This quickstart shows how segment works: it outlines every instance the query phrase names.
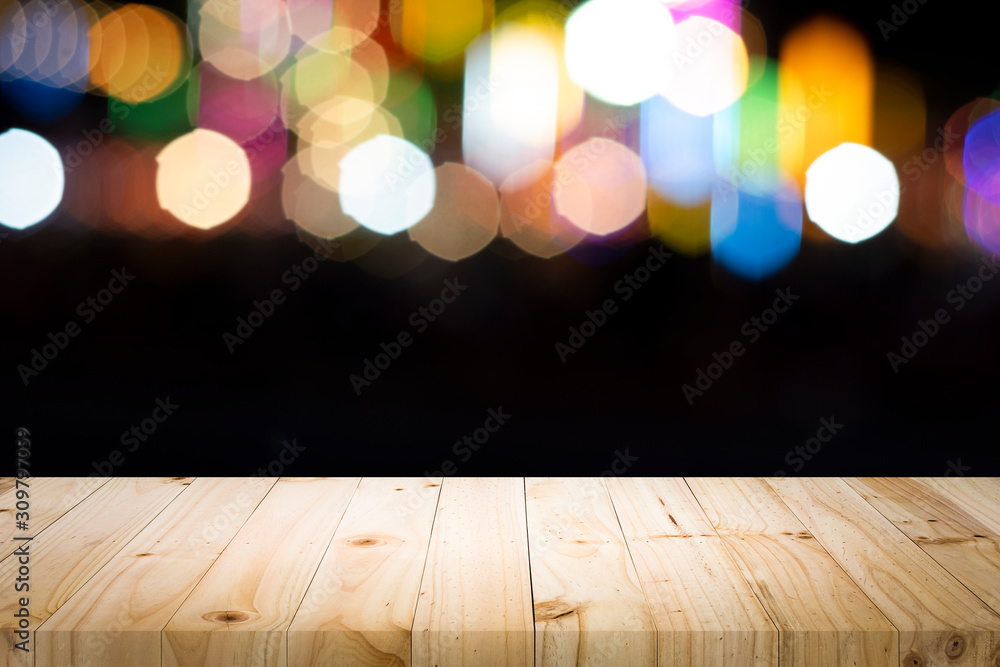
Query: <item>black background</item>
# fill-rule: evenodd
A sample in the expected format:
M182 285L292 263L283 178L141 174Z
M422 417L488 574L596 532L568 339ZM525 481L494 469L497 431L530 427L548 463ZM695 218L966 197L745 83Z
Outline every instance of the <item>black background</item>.
M911 244L894 227L860 245L806 242L790 267L759 284L740 281L705 259L674 256L628 302L613 290L616 282L639 267L656 241L645 242L598 267L567 257L545 260L521 256L504 240L457 264L430 257L398 278L374 276L372 266L400 265L419 253L405 235L386 240L361 262L326 262L293 293L282 274L311 254L286 220L287 233L269 241L232 231L207 241L151 241L105 235L58 219L0 240L0 409L10 454L0 457L0 473L12 474L16 426L31 429L33 475L87 475L117 449L125 456L114 475L249 475L276 459L286 440L306 449L280 472L287 475L423 475L452 460L457 475L599 475L627 451L630 475L888 475L999 474L996 433L1000 410L1000 280L991 282L959 313L945 299L950 290L973 275L981 259L974 249L930 251ZM878 59L896 61L918 72L928 96L928 143L954 110L1000 85L994 11L986 5L929 0L887 41L876 24L892 14L892 3L800 3L753 0L748 7L765 24L772 56L783 33L824 8L852 22L866 34ZM25 387L16 368L77 314L76 305L108 284L112 270L124 267L137 278ZM740 327L773 303L776 289L788 289L800 299L691 406L680 389L735 340L747 341ZM439 295L446 279L456 279L468 289L358 396L349 379L403 330L415 334L409 315ZM886 356L939 308L949 309L953 319L897 374ZM231 355L221 337L276 287L289 299ZM602 301L613 296L620 309L564 364L554 349ZM92 127L104 110L99 99L64 119L43 127L0 110L3 127L18 126L42 133ZM132 453L120 444L121 434L151 415L157 397L181 406ZM483 425L489 408L501 408L512 417L466 461L452 450L454 443ZM785 457L816 434L824 417L844 426L798 470ZM462 92L441 85L441 111ZM434 158L453 158L454 146Z

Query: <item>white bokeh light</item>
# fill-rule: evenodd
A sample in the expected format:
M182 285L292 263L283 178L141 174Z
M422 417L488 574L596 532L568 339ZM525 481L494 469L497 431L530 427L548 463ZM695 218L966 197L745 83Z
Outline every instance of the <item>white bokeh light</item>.
M662 95L678 108L691 114L703 117L716 113L730 106L742 96L747 87L749 72L749 59L746 47L740 35L718 21L701 16L693 16L677 24L677 50L672 54L675 66L674 75L661 91Z
M411 143L403 139L387 135L379 135L353 148L340 162L339 194L342 210L366 228L385 235L391 235L407 229L423 219L431 210L435 201L436 187L434 168L428 155Z
M844 143L818 157L806 171L805 204L809 218L827 233L841 241L856 243L872 237L884 230L897 217L900 192L900 185L894 164L874 149L856 143Z
M672 15L665 5L656 0L588 0L574 11L566 21L565 57L570 77L593 96L613 104L627 106L642 102L664 88L674 74L673 55L676 43L676 31Z
M12 129L0 135L0 224L16 229L24 229L39 222L47 217L58 207L63 195L65 180L64 168L58 152L48 141L36 134L20 129Z

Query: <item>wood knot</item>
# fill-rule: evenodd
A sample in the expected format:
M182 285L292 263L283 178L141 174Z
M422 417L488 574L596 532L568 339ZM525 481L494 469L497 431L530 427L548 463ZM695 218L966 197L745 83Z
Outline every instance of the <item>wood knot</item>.
M143 557L156 555L154 553L146 552L142 553L135 554L135 557Z
M244 622L250 619L249 614L239 611L213 611L203 615L202 618L210 622L229 623L235 623Z
M803 531L798 534L797 537L801 539L813 539L813 536L808 532Z
M561 601L545 601L534 604L534 615L536 621L549 621L558 619L567 616L576 612L577 607L573 604Z
M438 487L441 485L439 484L424 484L425 488L432 487Z
M961 657L966 651L967 645L965 638L957 634L953 634L947 641L945 647L945 654L950 659L956 659Z
M177 481L187 479L184 477L171 477L170 480Z
M904 659L901 664L905 667L924 667L925 663L923 657L918 654L914 653L909 653Z
M359 538L355 538L349 539L344 542L345 546L350 546L368 548L379 546L381 546L387 543L385 540L379 538L369 537L361 537Z

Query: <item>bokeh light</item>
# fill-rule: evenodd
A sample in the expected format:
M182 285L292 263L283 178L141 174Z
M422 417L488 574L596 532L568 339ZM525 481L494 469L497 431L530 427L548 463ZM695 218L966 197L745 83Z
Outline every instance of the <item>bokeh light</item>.
M779 79L779 123L782 139L779 156L781 168L804 186L806 169L819 156L842 143L848 142L871 146L873 137L874 67L868 44L855 28L839 20L823 15L793 29L781 43Z
M555 212L554 195L558 185L553 162L541 161L524 167L520 172L515 173L498 188L501 196L501 234L526 253L543 258L549 258L563 253L578 244L586 237L586 233Z
M620 143L602 138L593 138L575 147L562 156L554 168L557 187L553 195L556 211L582 230L594 235L605 236L623 229L638 218L645 209L647 178L640 157Z
M493 0L406 0L402 5L402 45L410 53L433 63L439 63L460 57L465 49L492 21Z
M287 218L293 220L298 227L317 237L325 239L333 239L346 235L358 227L358 221L345 213L341 207L340 199L336 192L306 175L301 168L303 161L301 153L286 164L283 171L282 194L282 203L284 212Z
M874 149L851 143L844 143L818 157L806 172L805 202L809 218L828 234L839 240L854 243L873 237L885 229L897 217L900 194L900 184L894 165Z
M641 105L641 156L648 175L650 188L665 199L685 207L693 207L709 200L716 173L713 150L714 122L712 118L693 115L679 108L660 96L655 96Z
M1000 204L1000 110L995 110L976 121L966 134L963 159L963 168L967 185L978 193L982 198Z
M770 192L746 192L724 182L713 191L711 210L711 236L712 254L715 261L731 273L749 280L758 281L786 267L797 254L801 243L802 227L802 202L794 182L786 177Z
M665 88L674 75L674 50L678 40L673 18L666 6L656 0L588 0L575 9L566 22L565 57L570 77L590 94L609 103L626 106L642 102Z
M499 203L496 189L490 181L470 168L454 163L446 163L434 170L437 192L434 206L426 217L408 230L410 238L430 253L447 260L456 261L472 255L486 247L497 236L499 219Z
M92 84L100 91L129 103L136 103L152 100L174 89L189 71L192 57L190 39L186 26L175 17L162 10L146 5L128 4L103 16L90 32L90 72Z
M740 35L718 21L701 16L693 16L676 24L677 50L674 56L674 75L660 91L663 96L680 109L697 116L709 116L731 105L739 99L746 89L749 77L749 59L746 47Z
M161 207L186 224L201 229L213 228L233 218L248 203L251 187L251 167L246 153L240 145L220 133L204 129L197 129L167 144L157 156L156 195Z
M65 181L64 168L58 152L53 145L39 135L20 129L12 129L0 135L0 224L16 229L25 229L45 219L58 207L63 195Z
M354 218L364 227L384 235L395 234L414 225L429 213L434 203L436 191L434 168L428 156L416 146L402 138L385 135L379 135L355 147L341 160L338 190L343 211Z
M230 77L247 80L257 78L271 71L290 54L292 43L288 4L280 0L262 0L252 3L243 3L232 0L205 2L199 13L198 42L202 59Z

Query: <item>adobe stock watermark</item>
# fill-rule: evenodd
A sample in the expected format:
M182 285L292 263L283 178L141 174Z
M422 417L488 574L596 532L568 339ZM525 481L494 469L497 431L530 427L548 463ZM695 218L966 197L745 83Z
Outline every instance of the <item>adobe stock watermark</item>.
M887 212L898 203L901 191L898 181L894 181L890 187L874 194L867 204L859 204L855 220L845 228L844 232L850 242L855 243L870 237L872 233L872 229L884 227Z
M504 411L502 405L494 408L487 409L487 416L482 426L473 430L471 434L465 435L454 443L452 447L452 453L464 463L470 460L474 452L478 452L482 446L488 442L492 434L496 433L512 416ZM428 479L451 476L457 472L457 467L453 459L449 458L442 461L439 470L435 472L425 471L424 477Z
M840 430L845 426L837 422L835 416L827 418L821 418L819 427L814 436L807 439L803 445L799 445L788 451L784 459L785 463L792 467L793 472L800 472L805 466L806 462L811 461L822 449L824 444L829 443ZM773 477L787 477L786 471L782 469L774 472Z
M937 308L930 318L917 320L913 334L900 336L901 345L898 351L887 352L887 360L894 373L898 374L901 367L909 363L940 331L943 326L951 321L952 315L947 308ZM983 288L986 282L991 281L1000 270L996 254L991 259L984 255L980 257L980 265L975 275L970 276L965 282L958 284L945 295L946 303L952 306L954 312L960 312Z
M550 211L554 200L561 188L575 181L577 173L582 171L591 163L604 153L609 141L620 143L625 142L625 131L628 126L626 111L619 111L612 117L605 119L602 131L591 138L604 141L592 141L581 144L582 148L574 154L573 163L574 169L560 169L554 179L545 179L542 186L533 198L523 203L521 214L512 210L510 214L515 230L532 226L532 221L538 220L543 211Z
M468 286L460 283L458 276L454 280L446 279L439 297L431 300L426 306L422 306L409 315L408 322L416 330L414 335L407 329L401 330L391 341L380 343L380 351L364 359L361 372L348 375L348 380L358 397L363 389L371 386L392 363L401 356L403 350L413 344L415 337L428 329L430 324L437 320L445 311L449 305L455 302Z
M609 502L607 479L625 474L640 457L631 455L629 448L615 449L610 466L602 472L597 484L587 484L584 493L578 496L574 495L568 504L558 512L545 515L541 541L533 542L531 547L536 551L544 551L550 549L552 543L557 543L569 536L580 534L578 518L592 514L597 503Z
M69 174L82 164L85 158L89 157L103 142L105 137L117 131L117 126L109 114L100 120L96 128L86 129L81 132L82 140L72 145L64 146L62 158L65 173ZM150 92L157 90L162 82L171 75L158 64L155 69L147 67L138 83L130 91L117 94L109 99L108 110L116 117L118 122L124 122L132 112L129 105L120 100L144 99Z
M909 183L912 184L919 180L924 173L951 147L962 141L962 135L951 132L946 126L937 130L937 136L932 145L926 148L920 153L912 157L904 163L901 170L909 177ZM908 186L904 184L900 193L905 193Z
M122 445L127 446L128 453L134 453L140 446L154 435L161 424L165 422L181 406L172 401L169 395L162 399L157 397L154 402L155 406L148 416L138 422L122 433L119 440ZM92 466L96 472L88 474L90 477L99 476L105 477L111 476L115 469L125 463L125 457L121 450L110 450L107 460L92 461Z
M885 41L888 41L892 34L899 31L907 22L910 18L918 12L922 5L926 4L927 0L905 0L900 4L891 4L892 11L889 16L888 20L884 19L879 19L876 24L880 31Z
M555 351L561 362L565 364L569 356L577 352L607 323L610 316L618 312L619 306L614 297L606 299L593 310L585 310L585 318L580 324L569 327L569 334L566 342L558 341L554 344ZM673 254L667 251L662 243L657 247L650 247L645 260L642 265L628 272L613 285L613 292L622 295L622 302L626 302L649 281L654 273L660 269Z
M703 396L724 373L734 365L736 359L744 355L748 347L739 339L735 339L720 352L712 353L713 360L704 368L697 368L693 384L682 384L681 390L689 405L693 405L695 398ZM763 310L759 316L752 317L741 326L740 332L747 340L748 344L753 344L778 321L780 315L786 312L801 296L792 294L790 287L783 290L779 289L775 291L776 296L771 307Z
M410 150L405 157L400 154L394 169L386 171L383 175L384 180L390 191L394 192L397 186L413 173L415 168L424 163L425 156L432 157L438 146L446 141L449 135L440 125L435 130L433 135L416 143L417 149ZM449 122L451 131L457 131L461 126L464 115L475 111L500 87L500 83L493 78L480 77L475 87L471 89L462 102L458 102L443 113L443 120Z
M185 220L196 222L201 213L234 182L234 177L242 175L248 168L236 160L229 160L226 164L224 170L211 170L209 180L196 189L190 201L179 206L179 213L184 216Z
M39 347L32 348L28 362L15 367L22 382L26 386L43 371L67 348L71 340L82 333L82 326L75 320L71 319L54 333L50 331L47 335L48 340ZM114 299L120 293L136 278L127 272L126 268L122 266L121 270L113 270L107 287L88 297L78 304L76 311L85 324L90 324Z
M714 42L721 36L729 32L726 26L731 25L738 8L745 8L749 6L749 0L741 0L740 4L732 3L726 3L717 16L711 21L706 23L704 28L694 35L689 35L685 43L677 45L673 57L674 63L679 73L704 55Z
M966 473L972 470L971 466L962 465L962 459L958 457L957 461L948 460L947 462L948 468L943 473L943 477L950 477L955 476L962 477L966 476Z
M455 441L452 447L452 453L463 463L467 463L473 456L477 452L512 418L511 414L504 411L502 405L490 409L486 410L486 417L480 426ZM437 497L438 480L455 475L459 469L453 457L443 459L436 472L424 471L424 483L419 486L417 490L411 488L404 504L395 506L397 515L403 517L412 515L426 500Z
M249 496L244 490L240 490L232 501L222 505L213 517L205 520L200 528L189 535L188 543L197 556L204 556L207 551L207 545L216 539L226 531L246 521L249 516L248 510L258 504L266 493L258 497ZM260 467L248 477L252 478L279 477L283 475L287 467L296 461L308 447L297 445L297 440L294 436L290 442L286 439L282 440L283 448L275 459Z
M222 332L222 341L232 355L237 347L243 344L275 313L277 307L286 303L287 295L282 288L275 288L262 300L253 300L251 309L247 315L237 317L235 330ZM318 247L314 248L312 256L308 256L300 263L295 263L281 274L281 283L289 286L289 292L296 292L318 269L321 263L333 258L335 251L341 247L338 242L318 238L314 241Z
M793 110L784 112L778 122L778 139L766 139L763 144L747 152L747 157L738 167L731 169L728 181L724 179L717 180L718 191L724 202L738 189L743 187L766 166L769 160L779 152L782 138L787 140L797 132L802 130L815 112L822 108L834 96L834 92L827 89L825 84L811 86L807 95L805 104L801 104Z

